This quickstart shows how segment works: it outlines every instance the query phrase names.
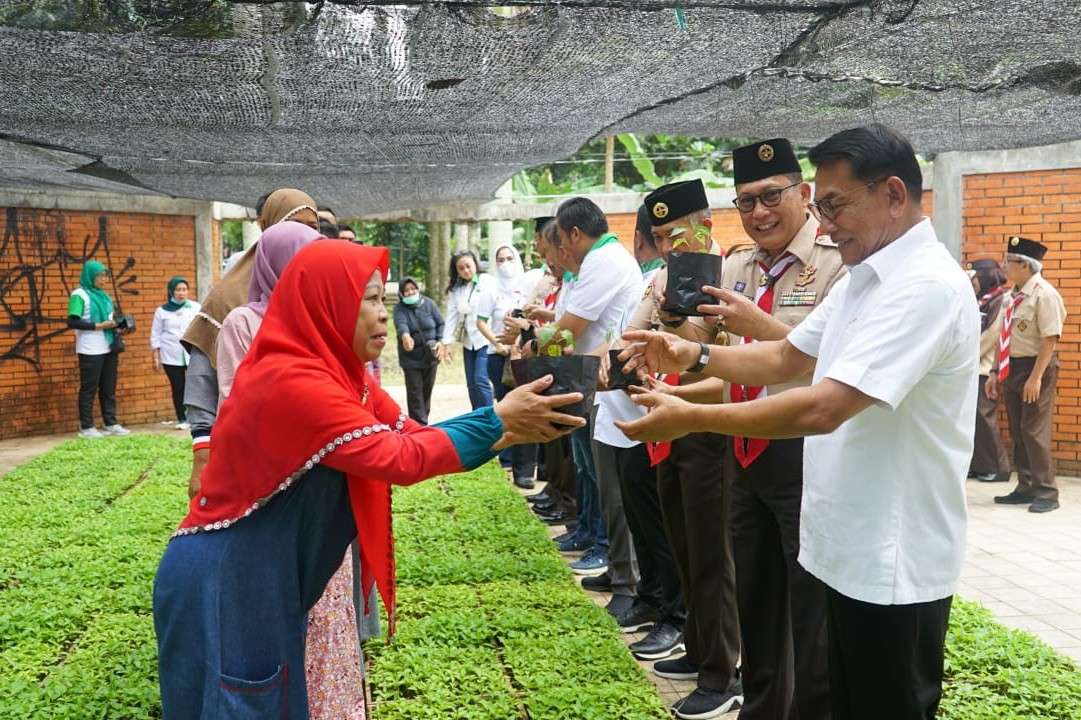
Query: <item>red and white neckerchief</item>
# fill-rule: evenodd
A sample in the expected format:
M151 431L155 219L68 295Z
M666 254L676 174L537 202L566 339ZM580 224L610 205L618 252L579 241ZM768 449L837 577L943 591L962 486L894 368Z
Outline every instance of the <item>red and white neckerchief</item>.
M763 272L762 279L756 291L755 302L766 314L772 314L776 283L797 261L799 257L786 252L771 268L759 261L759 266ZM735 455L742 468L746 468L760 456L768 446L769 441L765 439L737 437L733 438ZM736 403L755 399L766 394L765 386L747 386L731 383L731 400ZM745 336L742 341L745 345L754 342L753 338Z
M1011 297L1010 302L1006 305L1002 327L1000 332L998 358L998 379L999 383L1005 382L1009 375L1010 369L1010 358L1009 349L1012 330L1012 322L1014 313L1017 307L1025 297L1019 290Z
M650 468L654 467L658 465L670 456L672 448L672 441L663 441L659 442L646 442L647 454L650 460ZM680 375L676 373L660 375L660 380L665 383L672 386L680 386Z

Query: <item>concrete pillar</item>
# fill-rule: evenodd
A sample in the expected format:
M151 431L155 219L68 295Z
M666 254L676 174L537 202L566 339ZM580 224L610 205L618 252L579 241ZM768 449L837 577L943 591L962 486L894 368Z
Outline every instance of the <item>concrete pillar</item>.
M256 222L250 221L244 221L242 224L243 249L247 250L254 245L261 235L261 230Z
M429 239L429 268L427 282L426 293L442 307L445 296L444 291L449 279L447 275L450 255L451 227L449 222L432 222L427 224Z
M488 261L494 261L495 255L499 247L513 244L513 221L494 221L488 223ZM507 180L494 194L497 199L512 197L512 188L511 181Z
M469 248L469 228L468 223L462 222L453 222L454 238L454 247L455 251L465 250Z
M196 283L198 291L198 300L203 301L214 283L215 267L220 274L221 263L220 250L216 251L214 247L213 236L213 202L198 203L199 208L195 215L194 227L195 231L196 269Z
M477 222L471 222L467 224L468 230L468 248L479 256L482 252L481 244L482 240L482 225Z

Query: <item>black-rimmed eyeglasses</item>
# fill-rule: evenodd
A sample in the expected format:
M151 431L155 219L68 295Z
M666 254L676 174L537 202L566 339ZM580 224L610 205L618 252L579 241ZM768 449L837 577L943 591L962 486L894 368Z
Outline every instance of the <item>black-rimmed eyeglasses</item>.
M880 178L865 183L833 197L828 197L818 201L814 201L808 204L809 210L820 223L823 218L832 221L836 218L843 209L856 201L838 202L838 199L850 195L863 188L870 188L886 179L887 178Z
M757 202L761 202L764 207L775 207L779 205L781 201L783 193L787 190L802 184L802 181L780 188L771 188L757 195L745 194L740 195L732 201L734 206L742 213L749 214L753 212L756 206Z

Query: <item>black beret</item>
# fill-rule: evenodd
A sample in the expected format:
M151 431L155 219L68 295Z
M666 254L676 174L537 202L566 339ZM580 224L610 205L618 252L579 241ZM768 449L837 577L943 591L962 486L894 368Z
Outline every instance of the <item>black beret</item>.
M655 227L671 222L694 212L710 208L704 185L700 179L666 184L645 196L644 204L648 210L651 225Z
M1038 261L1042 260L1048 250L1047 246L1033 240L1017 236L1013 236L1009 238L1007 245L1007 253L1029 257Z
M802 174L802 169L790 142L783 138L775 138L740 147L732 151L734 182L737 185L753 182L772 176L793 173Z

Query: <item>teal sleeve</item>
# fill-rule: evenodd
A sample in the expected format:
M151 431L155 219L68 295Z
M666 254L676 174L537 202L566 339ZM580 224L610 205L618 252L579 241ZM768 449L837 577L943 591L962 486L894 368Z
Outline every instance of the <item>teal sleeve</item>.
M447 434L455 448L464 469L471 470L482 465L498 454L490 449L502 437L503 431L502 422L492 407L485 407L434 425Z

